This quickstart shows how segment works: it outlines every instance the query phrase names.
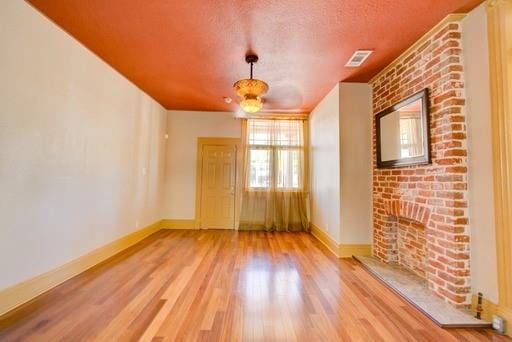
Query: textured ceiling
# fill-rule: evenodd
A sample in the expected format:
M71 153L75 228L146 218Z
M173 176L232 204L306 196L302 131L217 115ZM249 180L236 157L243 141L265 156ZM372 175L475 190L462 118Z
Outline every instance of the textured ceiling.
M271 86L264 105L267 111L309 112L338 81L367 81L449 13L466 12L483 1L479 0L239 0L28 0L39 10L168 109L199 110L237 110L236 97L231 86L235 81L248 76L249 68L243 59L249 49L261 57L255 68L255 77L265 80ZM344 64L356 49L374 49L374 52L360 68L345 68ZM224 95L236 100L230 104L223 103Z

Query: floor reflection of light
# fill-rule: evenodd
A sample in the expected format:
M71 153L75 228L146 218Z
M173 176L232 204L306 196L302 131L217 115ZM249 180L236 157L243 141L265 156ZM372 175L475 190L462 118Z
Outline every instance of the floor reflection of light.
M302 305L302 298L303 294L302 279L297 269L288 267L278 266L269 267L269 264L260 260L255 260L245 266L241 274L241 293L244 298L245 309L252 313L263 310L273 304L278 303L284 305L290 309L299 309Z
M253 267L247 269L244 273L243 286L243 291L247 304L252 306L256 308L262 304L269 302L270 290L269 285L269 281L270 275L268 270L261 268L251 268Z

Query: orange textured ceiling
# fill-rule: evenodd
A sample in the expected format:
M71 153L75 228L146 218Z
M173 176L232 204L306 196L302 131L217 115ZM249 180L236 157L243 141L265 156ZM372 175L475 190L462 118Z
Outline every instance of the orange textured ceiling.
M255 66L255 77L265 80L270 86L265 105L266 111L309 112L338 81L367 81L449 13L466 12L482 2L481 0L49 0L28 0L31 4L168 109L197 110L234 110L238 108L232 86L235 81L248 76L249 69L243 58L248 50L258 53L260 60ZM345 68L345 64L356 49L373 49L374 52L360 68ZM223 103L224 95L235 99L231 104Z

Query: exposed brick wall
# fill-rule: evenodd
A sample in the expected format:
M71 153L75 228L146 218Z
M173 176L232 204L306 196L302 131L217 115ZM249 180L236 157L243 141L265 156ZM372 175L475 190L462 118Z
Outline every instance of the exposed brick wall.
M373 107L374 115L397 102L425 88L430 91L430 113L432 164L428 165L386 169L376 169L375 136L375 119L373 128L374 150L373 200L374 224L374 255L385 262L398 262L396 217L401 217L423 223L425 227L427 258L426 275L430 288L447 301L459 306L470 303L469 231L467 205L467 169L466 128L464 110L465 101L461 52L461 36L460 23L452 22L447 24L399 62L373 83Z

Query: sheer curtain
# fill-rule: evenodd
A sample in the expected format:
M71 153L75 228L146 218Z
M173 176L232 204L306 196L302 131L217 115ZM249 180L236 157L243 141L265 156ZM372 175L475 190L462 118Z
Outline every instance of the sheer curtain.
M243 190L239 230L295 231L305 231L309 230L308 219L308 181L307 176L306 141L305 126L303 120L278 120L246 119L243 126L244 160Z

